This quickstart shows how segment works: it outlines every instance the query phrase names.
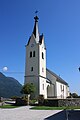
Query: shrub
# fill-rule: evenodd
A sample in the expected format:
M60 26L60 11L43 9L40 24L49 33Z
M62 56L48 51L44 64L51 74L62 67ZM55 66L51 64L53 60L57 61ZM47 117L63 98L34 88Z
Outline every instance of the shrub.
M22 106L27 105L27 99L25 98L17 98L16 101L15 105L18 106Z
M44 96L43 95L39 95L38 99L38 103L39 105L43 105L44 103Z
M45 99L44 101L44 105L46 106L50 106L53 107L51 106L57 107L58 105L58 100L49 99Z
M37 105L38 104L36 99L32 99L34 100L30 100L29 104L30 102L30 105Z
M11 99L13 100L15 100L20 97L17 96L12 96Z

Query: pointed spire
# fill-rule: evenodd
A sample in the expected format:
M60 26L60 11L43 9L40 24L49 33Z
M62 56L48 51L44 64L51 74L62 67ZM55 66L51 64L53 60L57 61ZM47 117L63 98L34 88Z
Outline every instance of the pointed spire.
M33 31L34 36L35 36L37 44L39 41L39 37L38 24L38 18L39 20L38 16L35 16L34 19L35 19L35 23Z
M38 18L39 20L38 16L35 16L34 18L36 23L37 21L38 23Z

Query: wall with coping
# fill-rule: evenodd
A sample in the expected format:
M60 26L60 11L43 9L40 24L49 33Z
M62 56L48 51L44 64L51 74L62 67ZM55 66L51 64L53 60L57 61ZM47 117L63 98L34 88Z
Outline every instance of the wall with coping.
M70 99L66 99L58 100L58 106L67 106L65 107L72 106L80 106L80 98L72 98Z
M77 106L75 107L80 106L80 98L68 98L66 99L48 99L44 100L44 105L47 106L52 106L59 107L66 106L64 107L73 106Z

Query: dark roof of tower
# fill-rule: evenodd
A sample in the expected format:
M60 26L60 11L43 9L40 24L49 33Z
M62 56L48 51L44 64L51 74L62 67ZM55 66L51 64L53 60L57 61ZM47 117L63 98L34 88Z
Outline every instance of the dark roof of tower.
M39 20L38 16L36 16L34 17L35 21L34 26L32 34L29 38L27 45L29 45L31 37L33 34L35 41L37 36L38 39L38 41L37 44L38 42L41 46L43 39L44 35L42 33L41 35L39 34L38 25L38 18ZM45 48L46 50L46 45Z
M43 34L39 36L39 44L42 44L42 40L44 35ZM31 35L28 41L27 45L29 45L30 39L31 39Z
M39 36L39 43L42 44L43 34Z
M46 69L48 72L57 78L56 81L57 81L66 85L68 85L68 83L66 82L59 76L50 70L48 69Z
M34 26L33 33L36 38L36 23Z
M27 44L28 46L30 41L31 37L32 36L30 36Z
M36 37L36 25L38 27L37 23L39 18L37 17L39 16L35 16L34 19L35 19L35 23L33 31L34 36ZM38 29L38 28L37 27L37 29Z

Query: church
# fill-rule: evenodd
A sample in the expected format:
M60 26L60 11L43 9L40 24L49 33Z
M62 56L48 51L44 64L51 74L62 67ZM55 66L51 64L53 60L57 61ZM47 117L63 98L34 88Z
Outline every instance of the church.
M38 16L35 16L34 19L35 20L34 25L33 31L30 37L26 46L26 54L25 71L25 79L24 83L26 84L27 83L31 83L35 85L36 89L35 93L34 94L34 95L36 99L39 95L43 95L45 99L50 98L64 99L69 96L69 86L67 82L63 80L60 76L57 75L53 72L47 68L46 67L46 48L44 39L44 35L42 33L40 36L38 25L38 20L39 20Z

